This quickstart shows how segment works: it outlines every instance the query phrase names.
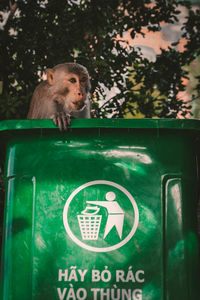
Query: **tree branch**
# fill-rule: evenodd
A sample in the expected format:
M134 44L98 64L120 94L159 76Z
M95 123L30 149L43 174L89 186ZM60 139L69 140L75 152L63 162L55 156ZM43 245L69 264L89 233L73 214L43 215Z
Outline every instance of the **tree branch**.
M12 2L13 1L9 0L10 14L11 15L13 16L14 15L17 8L17 2L12 3Z
M13 3L11 0L9 0L9 5L10 11L7 19L5 23L4 28L5 28L7 24L11 21L16 11L18 6L17 4L18 3L14 1Z

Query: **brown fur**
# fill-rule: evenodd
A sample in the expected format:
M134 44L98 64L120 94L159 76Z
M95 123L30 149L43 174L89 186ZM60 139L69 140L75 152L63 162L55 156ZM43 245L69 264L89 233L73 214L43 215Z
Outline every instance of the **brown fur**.
M70 123L70 118L90 118L90 102L88 96L91 87L90 84L89 75L87 69L81 65L74 63L64 63L56 66L52 69L47 69L47 79L38 85L35 90L32 97L29 110L27 117L29 119L47 119L52 118L57 126L58 125L60 129L67 129L67 127Z

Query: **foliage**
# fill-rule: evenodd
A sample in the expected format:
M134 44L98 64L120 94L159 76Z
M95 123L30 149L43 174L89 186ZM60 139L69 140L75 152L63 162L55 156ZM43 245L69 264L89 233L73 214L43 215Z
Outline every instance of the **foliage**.
M177 98L178 91L185 90L181 80L188 75L183 66L190 63L199 53L200 33L200 16L199 11L191 11L188 1L177 1L155 0L153 7L150 0L136 0L132 1L120 0L59 0L18 0L16 13L0 30L1 45L0 50L0 79L3 83L3 92L0 96L0 119L19 118L25 118L27 113L29 101L32 93L46 67L51 67L61 62L75 61L84 65L88 68L92 80L93 114L98 117L107 117L111 115L115 117L124 117L128 112L135 116L139 111L143 117L176 117L179 111L185 111L185 103ZM162 51L155 62L150 62L141 56L139 52L129 45L125 48L126 42L121 41L124 32L132 29L131 33L132 39L137 34L142 35L142 27L146 27L151 31L159 31L161 22L173 23L178 20L180 4L186 6L189 10L188 18L183 26L183 36L189 40L185 50L182 54L172 48ZM105 88L110 91L114 85L118 93L102 105L100 100L105 99L106 95ZM0 11L9 12L9 0L1 0Z
M189 73L189 81L190 83L187 88L187 92L190 94L193 94L193 99L194 99L192 107L192 117L195 118L200 119L200 97L199 99L200 91L200 56L198 56L190 65L186 67L186 69Z

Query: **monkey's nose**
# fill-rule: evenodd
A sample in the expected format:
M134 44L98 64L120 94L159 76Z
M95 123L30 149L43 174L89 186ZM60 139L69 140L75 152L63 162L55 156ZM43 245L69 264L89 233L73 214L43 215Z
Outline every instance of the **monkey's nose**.
M78 92L78 94L77 94L79 99L82 99L83 97L83 93L82 92Z

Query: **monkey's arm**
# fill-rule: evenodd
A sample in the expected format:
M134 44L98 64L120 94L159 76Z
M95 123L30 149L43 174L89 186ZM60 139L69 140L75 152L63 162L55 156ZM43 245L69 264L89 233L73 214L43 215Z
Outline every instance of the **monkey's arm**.
M54 122L55 125L58 126L61 131L64 129L65 130L67 130L68 127L71 123L70 116L71 115L64 112L63 105L61 104L56 100L54 100L55 110L55 111L52 116L52 118Z
M70 119L70 115L65 113L63 109L63 106L55 100L54 101L50 101L42 99L33 97L31 101L29 112L28 111L27 119L53 119L54 124L59 127L60 130L67 130L68 127L71 123ZM49 102L48 105L47 104L46 106L47 102Z
M46 81L44 81L36 87L31 100L29 111L27 117L27 119L53 119L55 125L59 127L60 130L67 130L67 128L70 124L70 117L65 112L63 106L59 100L53 100L54 96L51 92L49 87Z

